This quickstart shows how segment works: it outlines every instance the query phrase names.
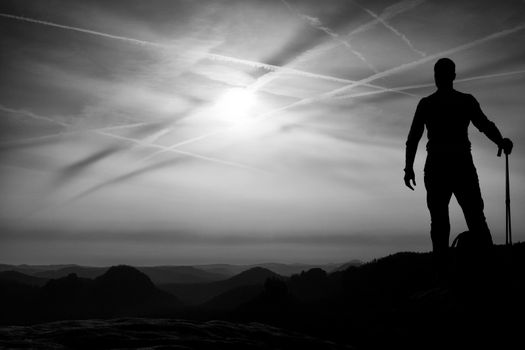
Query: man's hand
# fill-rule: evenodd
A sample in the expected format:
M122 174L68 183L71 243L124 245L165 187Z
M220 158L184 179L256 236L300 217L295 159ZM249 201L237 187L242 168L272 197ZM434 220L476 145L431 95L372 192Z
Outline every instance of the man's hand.
M501 151L503 151L506 155L510 155L512 151L513 146L513 142L508 138L503 138L499 145L498 156L501 156Z
M415 174L413 169L411 168L407 169L405 169L404 181L406 186L412 190L414 190L414 189L411 183L412 182L415 187L416 185L415 178Z

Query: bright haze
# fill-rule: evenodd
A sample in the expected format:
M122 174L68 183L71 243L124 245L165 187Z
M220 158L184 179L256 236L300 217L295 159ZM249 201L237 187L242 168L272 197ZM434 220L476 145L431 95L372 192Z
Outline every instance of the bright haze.
M356 258L365 260L402 250L430 250L429 221L422 178L426 135L420 144L416 164L416 192L409 191L403 184L404 144L418 99L434 92L433 65L440 57L452 57L457 67L456 89L473 94L491 120L516 144L510 159L514 241L523 240L525 192L524 169L525 1L360 0L350 1L287 0L53 1L19 0L0 3L0 211L0 263L167 264L286 262L342 262ZM471 126L470 137L484 197L486 214L496 243L504 242L504 158L497 158L497 147ZM451 200L452 235L467 229L458 204Z

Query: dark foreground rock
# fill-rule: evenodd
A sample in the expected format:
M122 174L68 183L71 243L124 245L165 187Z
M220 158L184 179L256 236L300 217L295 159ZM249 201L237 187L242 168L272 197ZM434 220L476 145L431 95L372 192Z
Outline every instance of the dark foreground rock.
M119 318L104 320L95 319L91 320L60 321L26 326L9 326L0 328L0 348L35 349L114 349L119 348L134 349L138 348L157 349L237 349L241 350L260 349L352 349L350 347L259 323L254 323L241 324L218 320L202 322L174 319Z

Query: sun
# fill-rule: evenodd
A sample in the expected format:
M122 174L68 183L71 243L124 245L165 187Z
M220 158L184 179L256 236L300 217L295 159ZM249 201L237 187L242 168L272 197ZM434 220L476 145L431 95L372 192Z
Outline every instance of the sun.
M248 121L247 119L250 112L255 103L255 94L247 89L241 88L231 88L225 92L222 96L220 96L215 105L215 109L218 118L233 125L242 124Z

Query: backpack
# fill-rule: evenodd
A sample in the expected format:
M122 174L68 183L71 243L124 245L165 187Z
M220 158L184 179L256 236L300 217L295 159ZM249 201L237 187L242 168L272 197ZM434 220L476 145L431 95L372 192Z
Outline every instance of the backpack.
M452 266L453 266L452 274L453 281L459 286L465 287L475 285L481 281L485 281L487 272L493 260L492 256L493 252L492 248L493 244L490 233L483 234L478 232L465 231L457 235L452 244L451 249Z
M465 231L457 235L452 244L451 248L456 248L458 252L471 253L478 251L482 251L488 249L493 246L492 238L490 233L483 234L478 232L469 231Z

